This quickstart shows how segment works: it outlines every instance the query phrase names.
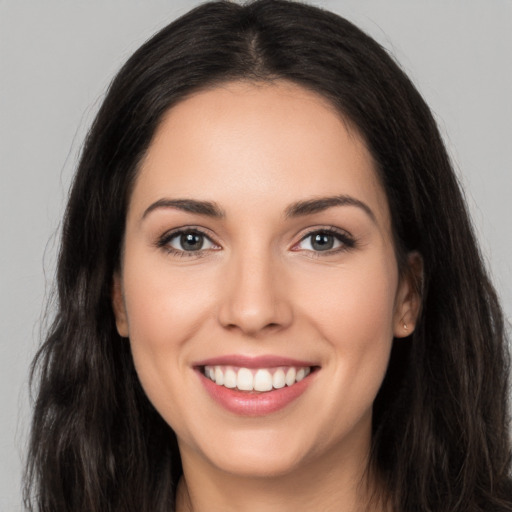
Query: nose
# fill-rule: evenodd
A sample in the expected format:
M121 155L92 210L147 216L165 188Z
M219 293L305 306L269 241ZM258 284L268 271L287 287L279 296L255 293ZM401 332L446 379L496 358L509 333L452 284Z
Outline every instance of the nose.
M247 335L255 337L267 332L275 332L286 328L292 323L293 313L291 299L288 295L282 270L278 268L271 258L261 255L252 257L240 255L237 259L229 262L229 269L224 276L225 280L222 285L223 291L223 298L219 310L219 320L223 327L232 330L238 330Z

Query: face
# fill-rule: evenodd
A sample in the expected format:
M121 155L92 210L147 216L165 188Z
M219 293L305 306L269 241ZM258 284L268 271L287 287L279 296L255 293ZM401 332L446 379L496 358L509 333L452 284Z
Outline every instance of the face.
M129 339L137 372L148 398L177 435L184 464L200 463L223 471L246 475L276 475L288 473L306 465L326 463L334 457L347 463L366 458L370 441L372 405L385 374L393 338L408 335L414 326L418 302L408 281L399 277L386 196L378 180L371 157L361 138L324 99L295 85L283 82L271 85L233 83L193 95L170 110L157 130L134 186L127 215L122 268L114 280L113 300L118 332Z

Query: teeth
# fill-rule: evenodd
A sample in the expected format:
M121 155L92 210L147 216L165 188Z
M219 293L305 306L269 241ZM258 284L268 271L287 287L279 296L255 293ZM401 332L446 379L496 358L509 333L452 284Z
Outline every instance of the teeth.
M233 369L227 369L224 373L224 386L228 388L235 388L237 384L237 376Z
M241 368L238 372L237 377L237 385L238 389L246 391L253 391L253 376L250 370L245 368Z
M288 369L285 377L285 381L286 385L291 386L295 381L296 373L296 369L292 367Z
M228 388L237 388L242 391L249 391L266 392L275 389L280 389L286 386L290 386L302 380L311 372L311 368L307 367L288 367L252 369L221 366L205 366L203 374L218 385L222 385Z
M284 387L286 383L285 380L285 374L283 370L282 369L278 369L274 374L272 378L272 384L274 388L279 389Z
M215 380L216 384L221 385L225 384L224 383L224 376L221 368L220 367L216 367L215 370Z
M268 370L261 369L256 372L254 379L254 390L262 392L271 390L273 386L272 380L272 376Z

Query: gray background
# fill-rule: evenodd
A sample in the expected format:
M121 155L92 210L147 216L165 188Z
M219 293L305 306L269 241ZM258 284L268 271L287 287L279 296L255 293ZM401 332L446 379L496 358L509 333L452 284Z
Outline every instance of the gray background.
M0 275L0 308L2 332L0 339L0 512L21 511L19 482L29 420L27 374L29 362L39 342L43 304L52 284L60 218L81 142L103 96L105 88L124 60L152 33L199 2L194 1L132 0L47 1L0 0L0 224L1 228ZM434 111L465 188L477 232L509 320L512 316L512 237L510 224L512 189L512 29L512 0L320 0L312 2L340 13L370 33L398 58Z

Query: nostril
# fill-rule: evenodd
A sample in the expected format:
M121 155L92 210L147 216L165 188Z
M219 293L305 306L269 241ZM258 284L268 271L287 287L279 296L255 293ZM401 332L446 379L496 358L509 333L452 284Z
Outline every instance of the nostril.
M260 285L257 289L254 284L248 283L241 280L236 287L227 289L219 305L218 320L223 327L231 331L238 330L251 335L255 335L259 332L275 332L290 325L293 317L291 305L288 295L283 295L278 297L274 296L275 289L270 287L264 288Z

